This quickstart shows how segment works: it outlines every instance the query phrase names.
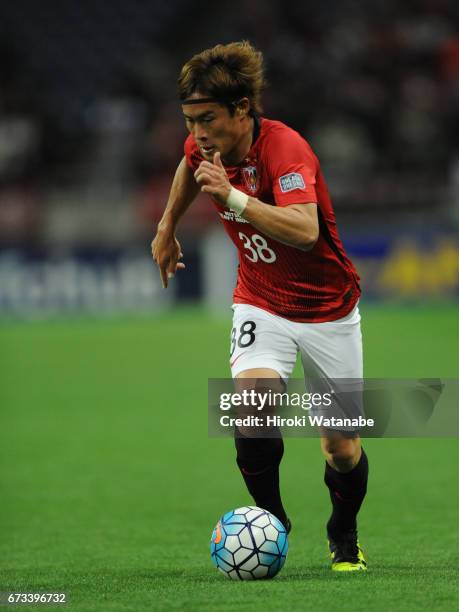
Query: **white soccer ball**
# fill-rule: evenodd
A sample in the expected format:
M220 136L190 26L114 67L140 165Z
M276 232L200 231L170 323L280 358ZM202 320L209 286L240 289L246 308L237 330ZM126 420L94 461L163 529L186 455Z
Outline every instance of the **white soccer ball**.
M245 506L228 512L219 520L213 531L210 545L211 559L220 571L228 577L235 580L248 580L272 578L277 574L284 565L288 549L288 540L286 530L282 523L272 514L261 508L253 506Z

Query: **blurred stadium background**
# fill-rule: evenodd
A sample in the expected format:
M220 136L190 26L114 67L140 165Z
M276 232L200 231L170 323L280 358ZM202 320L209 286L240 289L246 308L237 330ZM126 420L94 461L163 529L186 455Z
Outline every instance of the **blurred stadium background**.
M175 90L178 68L194 53L219 42L248 38L264 52L270 86L265 95L265 116L281 119L302 133L317 152L331 191L342 237L360 272L365 298L381 300L456 300L459 295L459 5L453 0L374 0L342 3L332 0L316 3L248 0L240 3L235 14L231 1L217 3L173 1L92 2L88 0L40 1L20 0L0 3L0 316L29 317L68 312L154 311L183 301L205 303L217 309L228 307L233 282L235 257L206 198L200 198L183 221L179 234L185 251L186 273L179 273L171 291L163 292L150 258L150 241L166 201L172 174L182 153L185 131Z

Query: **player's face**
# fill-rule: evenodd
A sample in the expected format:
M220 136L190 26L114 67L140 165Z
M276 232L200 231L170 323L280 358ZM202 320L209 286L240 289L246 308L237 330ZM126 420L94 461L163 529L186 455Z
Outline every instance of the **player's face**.
M236 112L232 115L226 106L215 103L181 105L184 114L187 128L193 136L205 160L212 161L215 153L220 152L221 158L229 163L236 163L240 160L235 159L239 145L247 130L240 114Z

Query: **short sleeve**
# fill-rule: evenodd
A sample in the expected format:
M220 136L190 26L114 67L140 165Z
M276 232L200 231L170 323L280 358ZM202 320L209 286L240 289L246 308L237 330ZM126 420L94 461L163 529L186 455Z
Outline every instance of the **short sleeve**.
M184 146L184 153L186 160L187 165L194 171L198 168L200 161L198 153L196 144L191 134L190 134L185 141Z
M268 170L272 183L272 187L275 203L280 207L292 204L318 202L315 186L318 169L318 161L308 144L297 132L289 129L274 131L267 140L266 149Z

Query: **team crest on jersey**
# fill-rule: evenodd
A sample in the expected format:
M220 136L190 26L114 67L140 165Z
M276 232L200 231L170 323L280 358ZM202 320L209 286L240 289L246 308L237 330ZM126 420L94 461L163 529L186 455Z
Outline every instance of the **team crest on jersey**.
M280 177L279 182L281 190L283 193L291 191L295 189L304 189L305 185L302 174L297 173L290 173Z
M256 192L258 188L258 179L257 170L256 166L248 166L242 169L243 176L246 187L252 192Z

